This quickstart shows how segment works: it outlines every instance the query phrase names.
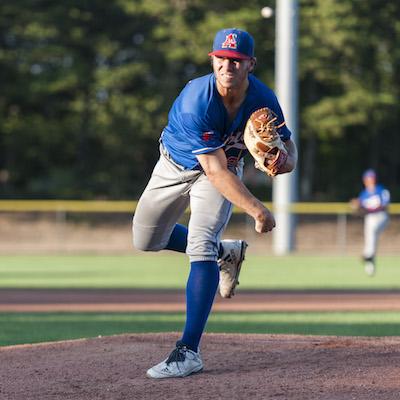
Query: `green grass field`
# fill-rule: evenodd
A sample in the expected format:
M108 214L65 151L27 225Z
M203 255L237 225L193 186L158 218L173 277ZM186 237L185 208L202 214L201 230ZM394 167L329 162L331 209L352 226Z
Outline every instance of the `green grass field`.
M0 256L0 288L184 288L188 272L185 256L146 255L136 256L75 256ZM304 256L270 257L248 256L241 277L240 289L291 290L322 290L326 289L341 290L400 290L400 257L379 257L378 274L372 278L366 276L357 257L314 257ZM0 346L8 345L101 336L125 333L162 332L181 331L184 324L184 313L63 313L0 313ZM249 312L245 313L212 313L207 326L207 332L252 333L290 333L312 335L400 336L400 314L395 312L296 312L290 313Z
M0 287L7 288L184 288L189 270L186 256L166 256L161 255L114 256L0 256ZM240 289L374 289L379 290L400 289L400 256L383 256L378 258L378 274L372 278L366 276L359 259L355 257L321 256L296 256L274 257L248 256L240 280Z
M0 313L0 346L7 345L42 342L112 335L127 333L172 332L182 331L184 324L184 313L77 313ZM254 312L236 313L212 313L207 324L207 332L222 333L300 334L307 335L370 336L400 336L400 316L398 312L325 312L304 312L292 313Z

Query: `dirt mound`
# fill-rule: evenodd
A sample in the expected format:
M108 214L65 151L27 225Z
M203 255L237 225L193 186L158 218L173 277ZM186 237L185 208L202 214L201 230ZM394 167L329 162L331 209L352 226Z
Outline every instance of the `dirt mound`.
M88 399L137 400L173 399L239 399L332 400L337 399L384 400L399 399L400 387L400 337L384 338L328 337L285 335L251 335L205 334L202 341L202 351L205 367L204 372L182 379L153 380L145 377L146 369L158 362L170 352L179 335L173 334L127 335L44 344L11 346L0 348L0 398L5 400Z

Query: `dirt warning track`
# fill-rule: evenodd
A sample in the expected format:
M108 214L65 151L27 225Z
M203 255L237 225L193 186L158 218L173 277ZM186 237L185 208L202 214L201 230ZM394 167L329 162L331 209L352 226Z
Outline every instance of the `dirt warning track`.
M120 312L127 311L135 312L158 311L185 311L185 294L183 290L154 290L132 289L109 290L105 289L0 289L0 312L31 312L66 311ZM237 295L230 299L222 299L218 294L213 307L213 311L349 311L400 311L400 291L254 291L238 290Z

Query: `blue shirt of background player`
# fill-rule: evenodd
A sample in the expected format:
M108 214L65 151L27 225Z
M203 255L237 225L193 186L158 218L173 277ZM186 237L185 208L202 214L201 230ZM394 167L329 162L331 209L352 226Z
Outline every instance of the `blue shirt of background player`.
M390 195L389 191L379 184L378 183L372 191L365 189L361 192L359 196L360 206L364 209L369 213L380 211L386 209L390 201Z
M223 148L230 166L237 164L247 151L243 141L243 131L250 114L261 107L269 107L277 116L276 124L280 126L284 121L282 110L273 91L252 75L248 75L249 85L246 96L234 120L230 121L224 105L217 90L215 77L212 73L191 81L187 84L175 101L169 113L168 123L161 135L161 142L176 163L188 169L200 168L196 155L207 153ZM283 141L289 140L291 133L284 124L278 131Z

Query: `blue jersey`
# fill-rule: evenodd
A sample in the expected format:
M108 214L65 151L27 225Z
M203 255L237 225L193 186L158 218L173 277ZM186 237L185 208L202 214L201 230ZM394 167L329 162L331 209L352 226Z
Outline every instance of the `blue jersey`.
M382 186L378 184L373 191L369 192L366 188L361 192L358 198L360 202L361 207L369 213L380 211L386 208L390 201L390 195L389 191Z
M291 133L284 123L284 118L281 108L273 91L252 75L249 75L249 85L246 96L233 121L230 121L221 97L217 91L215 75L211 73L191 81L187 84L175 101L169 113L168 123L161 135L161 141L174 161L178 164L188 169L195 169L200 167L196 156L214 151L220 148L224 149L229 165L236 165L241 158L246 154L247 150L243 140L243 133L245 125L250 115L259 108L267 107L273 111L277 117L276 125L284 125L277 130L283 141L290 139Z

